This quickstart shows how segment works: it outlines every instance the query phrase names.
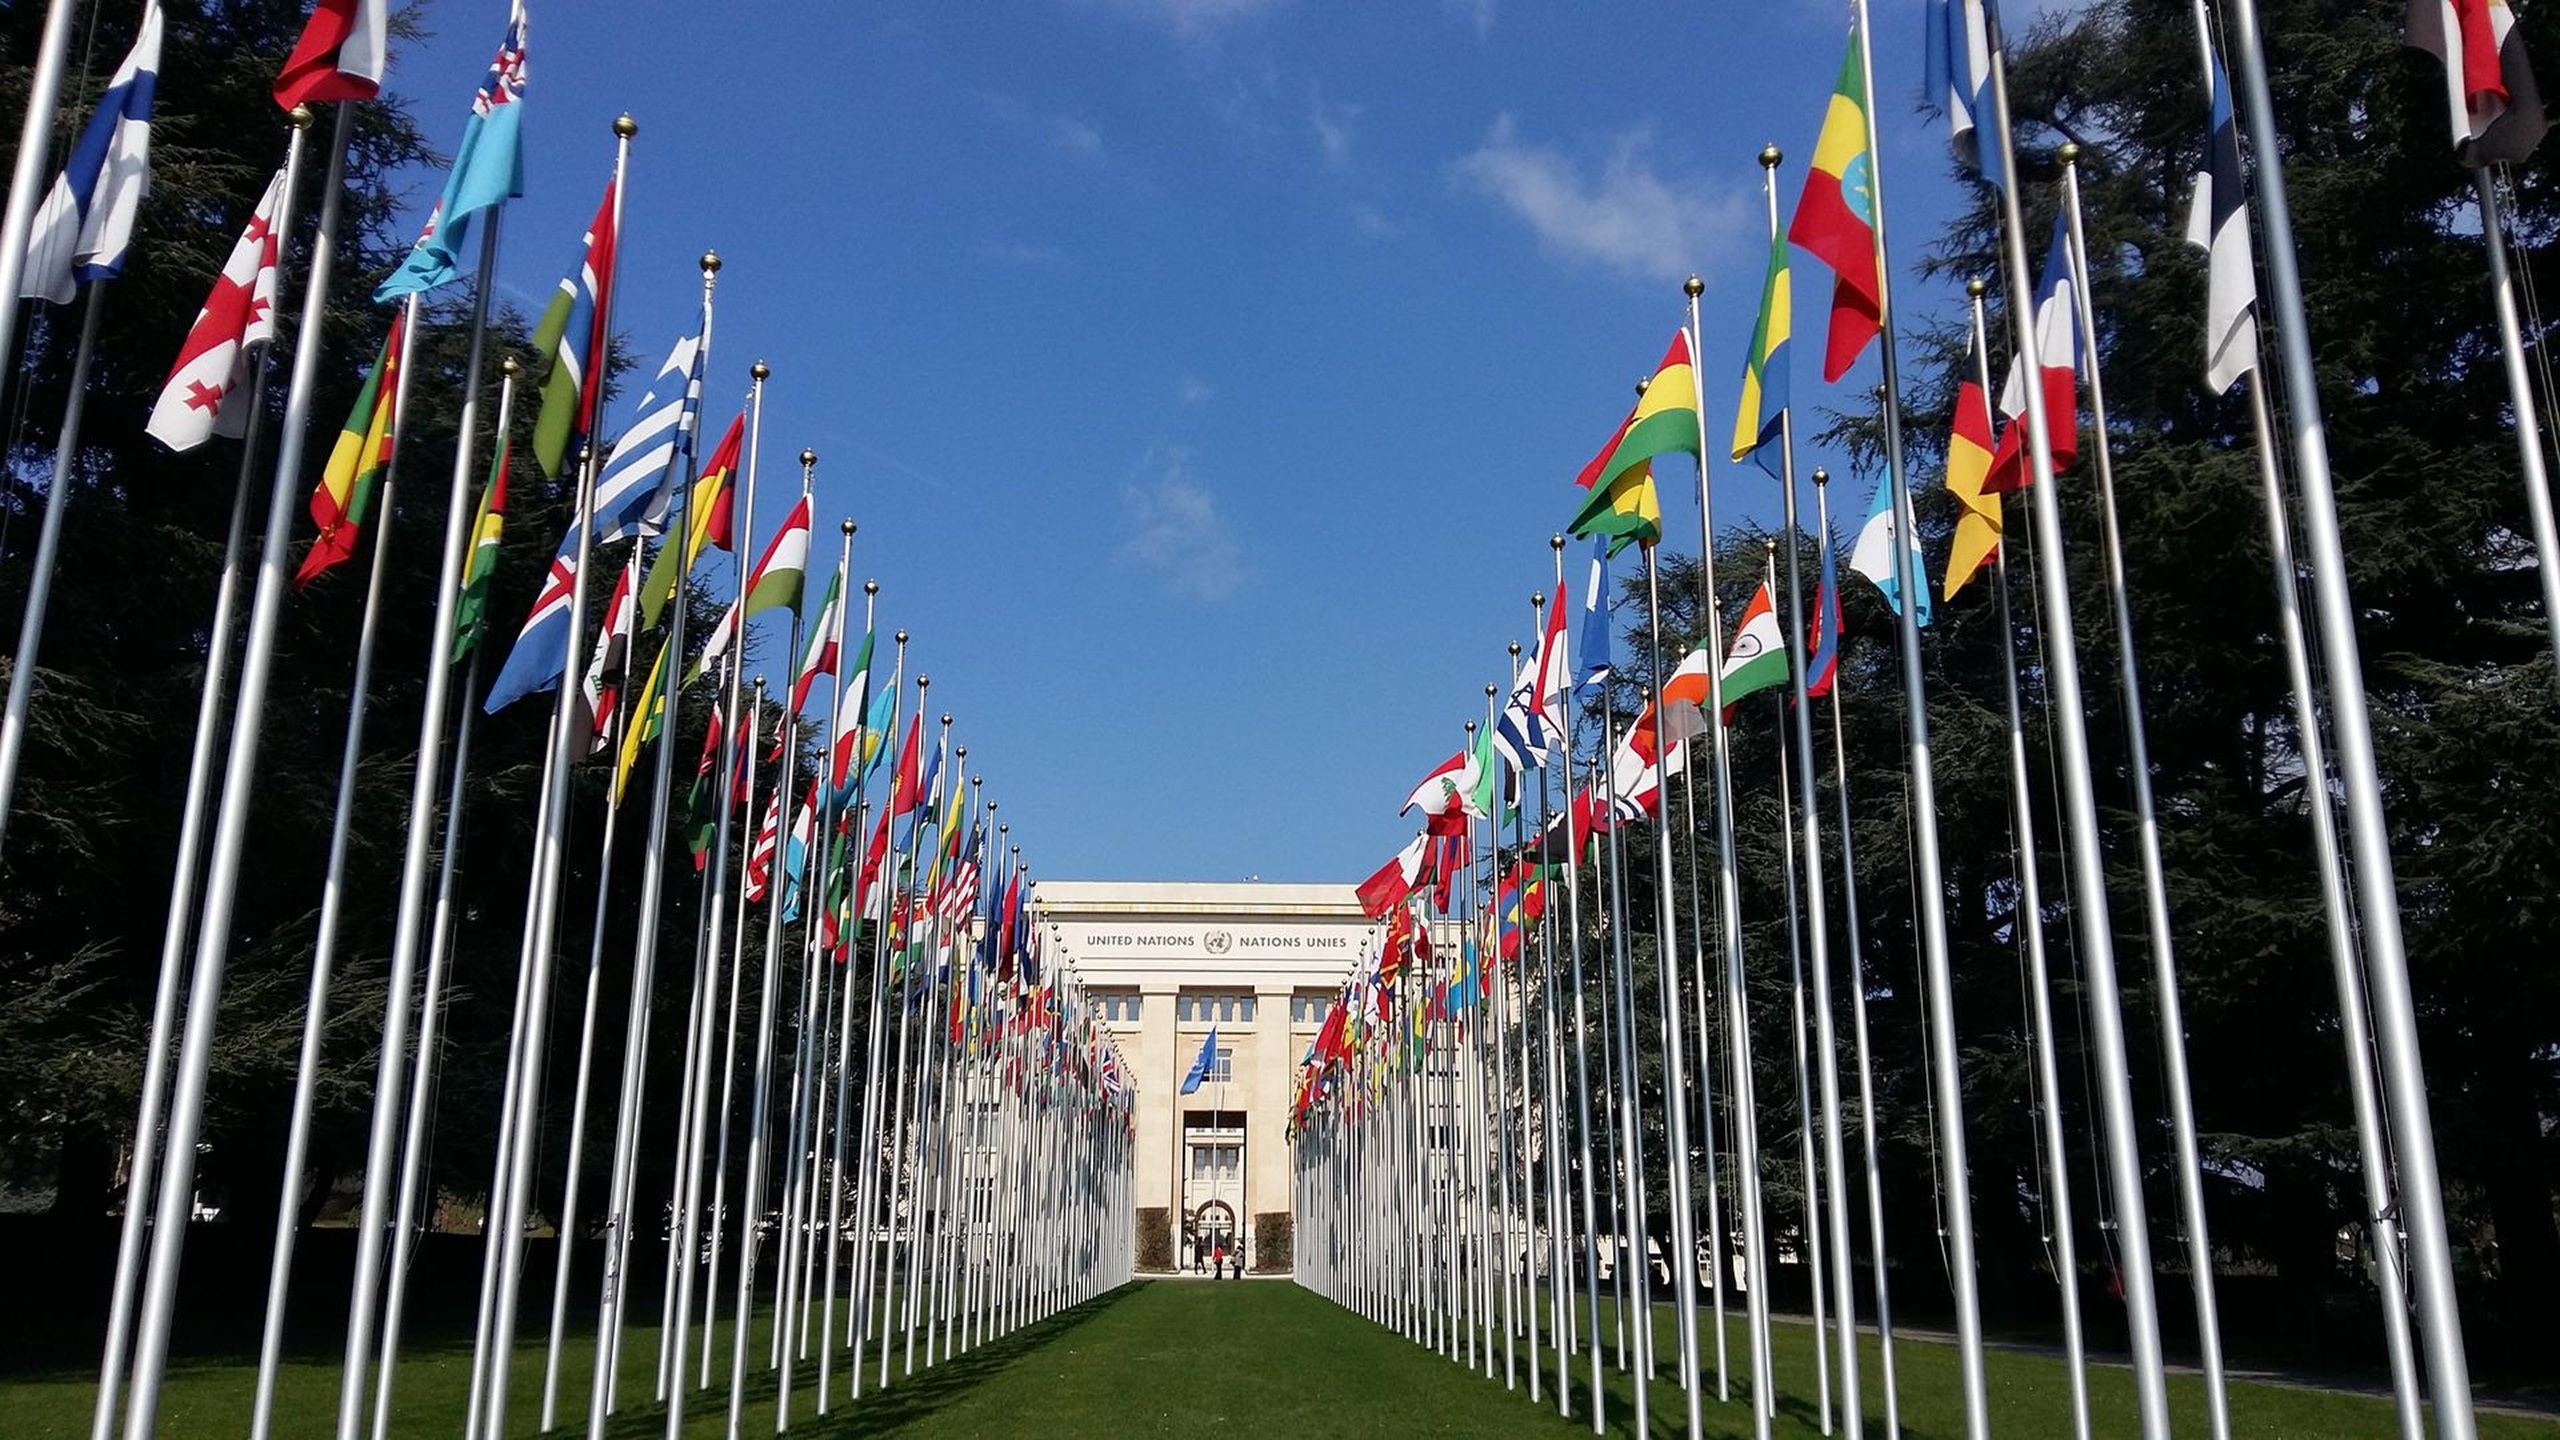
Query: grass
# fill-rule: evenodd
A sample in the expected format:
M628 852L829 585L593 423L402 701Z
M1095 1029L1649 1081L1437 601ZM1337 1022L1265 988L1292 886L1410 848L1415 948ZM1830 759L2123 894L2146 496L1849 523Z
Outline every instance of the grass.
M814 1415L811 1367L796 1373L792 1433L820 1437L1267 1435L1306 1440L1361 1436L1587 1436L1588 1360L1576 1363L1576 1420L1558 1418L1551 1390L1538 1406L1497 1379L1446 1360L1286 1282L1212 1283L1138 1283L891 1385L848 1404L840 1387L833 1415ZM2277 1386L2232 1385L2235 1437L2387 1437L2393 1429L2387 1401ZM253 1367L243 1356L202 1356L172 1367L159 1433L174 1440L245 1434ZM415 1344L403 1358L393 1436L458 1436L470 1369L467 1338ZM78 1440L86 1434L95 1377L83 1370L0 1375L0 1434L12 1440ZM1993 1429L2003 1437L2068 1435L2064 1366L2055 1358L2000 1352L1988 1362ZM1961 1433L1954 1352L1942 1344L1898 1342L1904 1435L1934 1440ZM294 1355L280 1379L278 1440L314 1440L332 1433L337 1377L334 1354ZM1774 1336L1781 1397L1776 1434L1818 1436L1810 1327L1782 1323ZM609 1430L619 1440L664 1434L664 1413L648 1401L657 1335L636 1329L625 1343L626 1405ZM1745 1353L1739 1323L1732 1328L1733 1402L1712 1399L1712 1352L1704 1422L1710 1436L1749 1435ZM2097 1435L2134 1435L2128 1374L2102 1366L2091 1373ZM742 1434L773 1434L774 1382L760 1336L752 1347ZM532 1342L516 1358L510 1435L534 1435L543 1354ZM2560 1440L2560 1422L2484 1414L2483 1440ZM590 1348L573 1342L564 1378L565 1433L579 1433ZM689 1402L685 1435L715 1437L725 1433L725 1384ZM2193 1376L2170 1381L2178 1433L2203 1433L2202 1393ZM1609 1431L1633 1437L1630 1376L1607 1371ZM1651 1386L1652 1432L1676 1435L1683 1415L1676 1385ZM1862 1371L1870 1434L1883 1434L1873 1336ZM1668 1311L1657 1321L1665 1363L1673 1353Z

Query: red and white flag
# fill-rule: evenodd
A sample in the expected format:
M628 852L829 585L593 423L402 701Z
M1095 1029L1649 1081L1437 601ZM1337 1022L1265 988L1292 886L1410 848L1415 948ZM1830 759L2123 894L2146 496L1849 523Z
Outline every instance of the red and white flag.
M378 94L387 68L387 0L318 0L302 33L272 86L277 105L288 110L300 104L370 99Z
M2033 322L2053 470L2058 474L2075 462L2077 445L2077 279L2071 263L2064 217L2058 215L2037 289ZM1987 495L2026 489L2033 479L2025 426L2026 398L2021 368L2014 356L1999 403L2004 425L1982 489Z
M1470 817L1478 813L1472 806L1472 796L1481 778L1472 750L1457 753L1439 765L1412 791L1399 813L1408 815L1418 807L1423 811L1425 827L1432 834L1463 833Z
M272 344L276 334L275 309L280 238L274 220L285 201L284 172L279 170L262 196L185 339L173 369L153 409L145 431L175 451L191 450L217 434L235 438L245 435L248 409L244 384L257 346Z
M1365 915L1373 921L1385 918L1411 894L1422 873L1429 836L1421 835L1356 888Z
M2523 160L2534 150L2549 124L2531 71L2515 9L2504 0L2411 0L2407 13L2407 42L2436 56L2446 66L2446 94L2453 141L2459 163L2472 167Z

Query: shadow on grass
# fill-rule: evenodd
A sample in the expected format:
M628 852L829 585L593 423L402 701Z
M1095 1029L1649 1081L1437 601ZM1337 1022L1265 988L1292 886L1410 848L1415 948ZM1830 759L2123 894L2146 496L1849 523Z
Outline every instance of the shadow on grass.
M1153 1282L1139 1279L908 1376L894 1375L885 1389L877 1386L877 1351L869 1352L861 1397L848 1399L839 1388L823 1418L816 1413L814 1394L794 1385L792 1433L852 1440L895 1434L941 1411L1025 1356L1084 1326ZM610 1440L640 1440L665 1434L665 1407L655 1405L618 1412L605 1429ZM745 1404L770 1409L777 1397L779 1372L756 1367L745 1388ZM691 1416L725 1411L726 1391L716 1386L687 1406ZM796 1372L804 1379L815 1372L804 1367Z

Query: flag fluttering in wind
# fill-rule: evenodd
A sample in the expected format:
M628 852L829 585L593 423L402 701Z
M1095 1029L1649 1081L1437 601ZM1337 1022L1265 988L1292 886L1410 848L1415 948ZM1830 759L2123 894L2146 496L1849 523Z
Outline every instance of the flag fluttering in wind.
M1810 656L1806 666L1807 698L1819 698L1829 693L1836 676L1840 640L1846 628L1841 607L1835 553L1831 537L1827 531L1820 538L1819 580L1810 635L1806 638ZM1915 578L1922 578L1922 573L1915 568Z
M745 621L777 608L798 609L802 596L810 537L811 501L804 494L769 544L747 580L740 595L712 633L684 684L689 685L738 639Z
M722 783L720 762L723 753L721 709L716 705L709 708L704 742L687 800L687 835L695 872L705 869L709 851L714 841L719 810L715 792ZM662 652L656 668L662 674L665 659Z
M534 455L546 476L559 477L564 460L574 460L591 438L609 347L609 336L605 333L616 251L617 182L610 182L584 238L584 253L578 270L564 278L538 324L531 342L534 352L552 356L533 433Z
M2457 162L2469 168L2524 160L2537 146L2549 125L2525 50L2516 10L2507 0L2410 0L2407 11L2407 43L2435 55L2446 67L2446 97Z
M579 579L576 566L580 533L574 523L564 536L546 574L545 581L508 657L492 684L483 711L493 714L526 695L554 689L559 683L569 655L571 601Z
M296 575L297 586L307 586L318 576L353 556L376 489L391 462L398 423L399 371L405 347L406 309L395 313L383 347L327 459L308 506L319 533Z
M1735 461L1751 458L1774 477L1781 473L1780 441L1789 404L1789 349L1792 307L1788 244L1782 236L1772 239L1759 316L1745 366L1731 454Z
M217 434L236 439L245 434L249 415L246 383L257 347L271 345L275 337L280 238L274 226L285 201L285 172L279 169L259 200L189 331L146 425L146 432L174 451L189 451Z
M843 666L830 739L827 776L841 806L849 806L858 773L867 774L864 737L874 642L874 634L868 630L850 664ZM882 696L894 706L894 693ZM869 744L875 751L879 740L871 739ZM895 724L893 707L890 725Z
M1385 918L1409 897L1421 879L1429 836L1423 833L1356 888L1365 916L1374 921Z
M1429 834L1448 834L1463 831L1471 817L1480 817L1483 813L1474 800L1482 779L1474 750L1462 750L1439 764L1413 790L1398 813L1409 814L1419 807Z
M512 442L502 435L488 483L484 486L472 529L472 543L456 605L456 633L452 657L458 664L474 651L485 631L488 593L504 531L508 471Z
M1783 637L1775 617L1770 586L1764 581L1755 591L1742 616L1734 636L1726 652L1720 682L1721 697L1728 708L1745 696L1788 683L1789 665Z
M1853 545L1849 568L1873 582L1897 615L1901 613L1902 597L1894 547L1897 528L1890 479L1879 479L1868 515ZM1918 539L1915 534L1906 541L1917 594L1915 625L1924 627L1930 623L1931 603Z
M1545 613L1545 627L1534 662L1537 676L1537 702L1550 745L1558 743L1567 729L1567 699L1571 685L1564 636L1568 592L1560 580Z
M581 692L584 726L590 738L589 753L601 753L611 740L621 687L627 678L634 628L631 566L626 565L618 571L615 586L607 602L593 655L582 677ZM646 719L635 718L635 723L651 723Z
M660 534L669 509L687 472L698 422L703 348L699 331L676 341L638 406L637 415L613 444L595 483L594 511L600 543ZM644 610L649 625L655 626L655 609Z
M1675 453L1700 454L1702 429L1696 405L1696 380L1687 331L1677 330L1656 370L1633 407L1609 441L1578 474L1575 481L1584 490L1600 492L1640 464L1661 455Z
M1518 775L1533 765L1543 768L1552 742L1538 694L1540 675L1537 655L1523 653L1516 673L1515 682L1493 726L1492 745L1511 774Z
M662 544L645 577L640 595L643 625L655 627L674 598L681 577L690 573L706 548L733 549L732 522L745 419L741 413L724 434L693 483L679 519L681 539L671 536Z
M1826 383L1837 381L1881 330L1882 290L1873 220L1873 157L1869 152L1862 37L1853 31L1788 233L1788 240L1822 261L1834 274L1823 374Z
M522 0L515 0L504 36L475 96L472 112L437 207L441 222L416 245L400 268L375 289L377 304L437 289L461 277L461 255L481 215L524 193L521 150L521 113L526 74L526 13Z
M19 294L59 305L71 302L80 283L113 278L122 268L140 206L149 189L149 145L164 22L161 5L153 0L146 7L134 41L32 221Z
M1949 121L1950 147L1957 159L1986 183L2002 184L2003 170L1998 146L1981 144L1978 117L1990 109L1990 46L1985 0L1927 0L1926 89L1929 104L1944 111Z
M288 111L298 105L369 99L377 95L387 68L387 0L318 0L302 32L271 88L277 106Z
M2210 126L2203 165L2196 176L2184 238L2207 255L2207 299L2205 333L2206 383L2212 394L2223 394L2256 364L2255 275L2238 136L2229 81L2218 58L2209 56Z
M1587 500L1568 525L1568 532L1578 538L1594 538L1604 541L1612 553L1630 544L1651 545L1661 538L1660 506L1649 459L1627 470Z
M1217 1053L1217 1029L1213 1026L1204 1039L1201 1049L1185 1076L1179 1094L1186 1095L1196 1092L1213 1072Z
M2053 470L2058 475L2077 459L2077 337L2075 279L2069 253L2066 217L2058 213L2038 284L2033 320ZM2021 368L2015 356L2003 386L2000 409L2005 422L1984 488L1992 494L2024 489L2033 480L2025 427L2026 399Z
M841 616L843 573L840 569L832 574L816 619L806 627L807 634L798 660L789 704L794 713L804 709L811 689L819 678L836 676L839 659L839 623Z
M2000 498L1985 492L1993 445L1988 399L1977 377L1987 363L1978 327L1972 338L1969 362L1959 384L1947 456L1946 488L1960 506L1951 542L1944 579L1943 595L1949 600L1991 560L2002 542L2003 520ZM1884 564L1891 569L1889 538L1885 541ZM1924 611L1927 587L1923 583Z
M1611 616L1614 598L1607 562L1610 548L1605 541L1595 545L1583 600L1583 619L1575 650L1581 672L1574 685L1577 695L1590 695L1606 682L1613 668Z

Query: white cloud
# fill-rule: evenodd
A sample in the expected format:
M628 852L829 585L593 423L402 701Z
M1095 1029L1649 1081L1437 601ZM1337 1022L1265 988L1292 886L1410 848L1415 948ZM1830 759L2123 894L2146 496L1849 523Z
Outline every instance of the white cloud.
M1348 103L1328 103L1319 84L1310 84L1309 119L1327 163L1338 169L1348 164L1354 137L1354 125L1364 110L1364 106Z
M1405 228L1372 205L1363 203L1354 206L1350 214L1355 232L1366 238L1382 240L1400 238Z
M1231 22L1249 18L1276 7L1283 0L1117 0L1120 9L1163 20L1179 31L1193 33Z
M1567 258L1598 263L1627 275L1672 280L1706 268L1704 256L1748 222L1751 206L1740 192L1715 197L1693 182L1671 183L1656 172L1650 159L1651 131L1643 127L1618 135L1596 175L1556 148L1521 141L1509 113L1498 116L1484 144L1451 165L1454 183L1498 201L1529 225L1547 250Z
M1177 400L1185 406L1197 406L1205 403L1216 395L1216 389L1213 384L1194 374L1185 371L1176 381L1175 392Z
M1239 545L1212 492L1189 477L1183 451L1172 453L1160 476L1127 484L1123 492L1124 513L1132 529L1120 549L1121 559L1155 572L1173 592L1204 602L1224 601L1251 576L1241 563Z

